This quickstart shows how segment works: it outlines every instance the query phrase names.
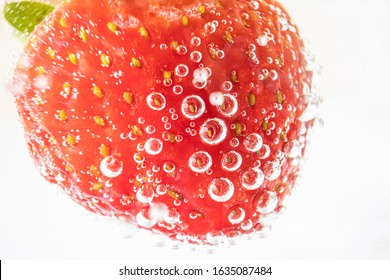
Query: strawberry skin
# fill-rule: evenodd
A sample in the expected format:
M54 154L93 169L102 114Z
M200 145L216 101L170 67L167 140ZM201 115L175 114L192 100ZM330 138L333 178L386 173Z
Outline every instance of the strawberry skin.
M41 174L50 182L60 186L74 200L92 212L121 219L174 238L201 244L216 244L230 238L263 230L262 219L279 212L297 177L306 142L306 135L313 123L314 116L310 93L312 73L304 54L305 49L296 27L282 6L275 1L191 0L169 1L70 0L59 6L31 35L14 73L12 89L24 127L29 150Z

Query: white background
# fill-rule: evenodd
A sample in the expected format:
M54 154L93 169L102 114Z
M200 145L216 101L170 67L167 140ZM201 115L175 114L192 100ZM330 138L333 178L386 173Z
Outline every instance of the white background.
M163 245L160 239L143 232L137 233L131 238L125 238L128 229L122 225L87 213L39 177L28 155L14 105L6 85L8 72L21 49L21 45L4 26L0 26L0 240L0 259L207 259L390 259L390 142L390 88L390 0L283 0L284 4L300 27L304 37L310 40L312 50L323 67L319 89L324 100L320 114L325 121L324 127L316 133L309 148L301 185L295 191L290 200L286 211L274 225L268 238L244 241L233 247L220 247L211 252L207 249L167 243Z

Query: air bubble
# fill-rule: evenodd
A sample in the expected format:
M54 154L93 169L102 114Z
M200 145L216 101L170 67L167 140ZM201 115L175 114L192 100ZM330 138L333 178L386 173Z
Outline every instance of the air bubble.
M222 157L221 164L223 169L227 171L235 171L239 169L242 163L242 158L240 154L238 152L234 151L232 151L225 153Z
M253 0L249 2L248 5L251 10L258 10L260 6L259 2L257 0Z
M272 191L262 191L256 196L254 201L257 211L261 213L262 214L266 214L270 213L275 210L278 204L278 198L276 193Z
M183 90L182 86L178 85L174 85L176 86L173 86L172 90L174 94L179 95L183 92Z
M151 138L147 140L145 144L145 150L148 154L152 155L156 155L160 153L162 153L161 152L163 148L163 142L159 139L153 138Z
M223 104L224 100L224 96L222 92L216 91L218 92L214 92L210 94L209 99L210 103L215 106L219 106Z
M265 144L264 144L259 151L259 157L260 159L264 159L268 157L269 156L271 151L269 146Z
M208 79L209 78L211 74L211 70L207 68L197 68L199 69L195 69L193 73L193 84L195 88L201 89L205 87L207 85Z
M221 88L222 91L228 92L232 90L233 86L232 82L228 81L226 81L222 83Z
M253 228L253 224L252 220L248 219L246 220L244 220L241 224L241 229L245 231L248 231L252 229Z
M199 63L201 61L202 57L202 53L199 51L193 51L192 53L191 51L190 57L191 61L196 62L194 63Z
M206 234L206 239L209 244L214 245L218 245L222 243L223 243L224 238L224 234L220 231L213 231Z
M265 46L268 44L269 39L267 34L263 34L261 35L256 39L256 43L260 46L264 47Z
M184 77L188 75L189 71L188 67L184 64L180 64L176 66L175 71L176 76L180 77Z
M256 152L260 150L263 144L263 140L261 136L258 134L256 133L252 133L248 135L244 141L244 145L247 150L252 152Z
M226 138L227 134L227 127L224 121L218 118L213 118L205 121L201 126L199 132L199 134L203 142L210 145L215 145L221 143Z
M193 153L190 157L189 162L189 166L191 170L198 173L202 173L207 171L212 165L212 158L209 153L208 153L204 151L200 151Z
M168 161L163 164L163 168L164 172L169 173L173 173L175 171L176 167L174 163L170 161Z
M156 192L158 195L162 195L166 194L166 193L168 189L166 185L163 185L161 184L156 187Z
M154 226L157 222L157 220L148 218L146 213L143 210L136 215L136 220L139 226L145 228L150 228Z
M162 222L164 221L164 217L168 209L167 205L163 203L154 203L156 204L152 204L148 210L148 214L147 212L149 219L150 219L157 222Z
M165 212L164 217L164 221L169 224L175 224L179 222L180 220L180 215L178 211L176 209L172 208Z
M187 48L183 45L179 45L179 46L175 48L175 52L179 55L185 55L187 52Z
M233 196L234 192L234 186L232 182L229 179L225 178L217 178L213 180L209 186L208 191L209 196L215 201L218 202L225 202L227 201Z
M293 140L293 141L286 144L285 148L285 152L289 153L286 155L290 158L298 158L302 156L302 147L299 141L295 140Z
M154 197L154 190L150 187L146 187L138 189L137 194L136 192L136 197L139 202L145 204L152 202L152 201Z
M145 130L148 134L153 134L154 133L156 129L153 125L150 125L146 127Z
M190 95L192 96L187 96L183 101L181 107L182 114L187 118L192 120L198 118L204 114L206 106L205 103L202 98L196 95Z
M257 189L263 184L264 180L264 175L262 171L260 169L256 168L253 168L248 170L242 175L241 180L242 187L248 190L253 190Z
M267 180L272 181L276 180L280 175L281 173L281 167L279 161L275 160L277 161L269 161L265 163L262 169L263 169L264 175Z
M216 24L215 26L214 22L208 22L210 23L206 23L204 26L204 29L207 34L211 34L215 32L216 30Z
M200 46L201 42L201 39L198 37L195 36L191 38L191 45L196 46Z
M238 103L236 99L233 95L229 94L224 94L223 97L223 102L221 105L217 106L217 109L219 113L226 117L231 117L235 115L237 113L238 109Z
M111 178L114 178L119 176L123 171L123 163L118 157L114 156L110 156L105 158L101 161L100 168L100 170L104 176Z
M239 143L240 143L238 138L232 138L229 143L232 147L238 147Z
M289 24L287 19L283 18L279 18L278 20L282 31L287 31L289 27Z
M302 114L299 119L304 122L310 121L314 119L316 117L317 113L317 108L319 104L319 102L315 96L311 95L309 95L306 97L307 101L307 106L305 110Z
M245 215L246 215L245 211L240 207L238 207L236 206L229 210L228 215L228 219L230 223L234 225L239 224L245 219Z
M166 100L164 96L160 93L156 92L153 92L147 96L146 100L149 107L154 110L159 111L165 108L166 104Z

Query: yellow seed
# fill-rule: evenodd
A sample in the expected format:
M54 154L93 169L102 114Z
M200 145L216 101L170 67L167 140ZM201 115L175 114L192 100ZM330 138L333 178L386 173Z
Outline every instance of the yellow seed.
M161 103L159 99L154 99L154 104L159 107L161 106Z
M102 156L105 157L109 156L109 147L105 144L101 144L99 148L99 151Z
M176 138L174 134L169 134L169 139L172 144L176 142Z
M58 118L62 121L66 122L68 118L67 114L66 114L65 110L61 110L59 111L58 112Z
M100 58L102 66L105 67L111 66L110 65L110 57L108 55L104 54L102 54Z
M198 10L201 14L204 14L205 12L205 5L204 7L203 5L199 7Z
M75 172L74 171L73 167L69 164L67 163L65 166L66 171L70 172L71 173Z
M103 92L100 87L99 87L95 85L94 85L92 89L94 95L98 97L98 98L102 98L104 96Z
M237 83L238 82L237 78L237 74L236 71L232 71L231 74L231 80L233 83Z
M46 72L44 67L43 66L39 66L38 68L37 66L37 71L39 75L44 75L45 73Z
M71 86L69 82L65 82L63 85L63 89L66 94L70 94L71 90Z
M149 34L147 29L143 26L142 25L139 29L139 33L142 37L147 38L148 38Z
M210 137L210 139L213 135L213 130L209 129L207 133L208 133L208 137Z
M199 159L197 159L196 162L198 166L201 166L202 165L202 161Z
M78 60L75 54L71 53L68 57L71 63L75 65L79 64L78 63Z
M266 131L268 128L268 121L267 120L263 120L262 124L261 125L263 131Z
M193 113L195 112L195 108L194 105L190 104L188 108L189 108L190 112Z
M108 22L107 25L107 27L111 32L116 33L117 29L117 26L112 22Z
M247 19L242 18L242 22L245 28L248 28L249 26L246 20Z
M93 175L97 177L101 175L100 174L99 170L95 165L91 165L89 169L90 173Z
M103 187L104 186L100 183L95 183L92 185L92 189L96 191L98 191L102 189Z
M48 47L47 52L48 56L53 59L56 57L56 51L54 50L50 47Z
M74 146L75 146L77 142L76 143L76 138L72 135L67 135L66 137L66 141L69 145Z
M250 106L254 106L256 102L256 98L254 94L253 93L249 93L248 98L248 104L249 102Z
M228 31L226 31L224 35L224 40L229 43L231 44L233 43L233 39L231 33Z
M184 26L187 26L189 22L189 21L188 17L184 15L183 17L182 15L181 22Z
M179 44L177 41L172 41L170 45L170 46L172 50L176 50L178 48Z
M137 58L133 57L132 58L131 60L133 65L138 68L141 68L142 64L141 63Z
M88 36L87 31L83 28L82 27L78 34L79 37L84 43L87 42Z
M215 3L217 7L222 7L221 3L219 2L221 1L216 0Z
M283 97L283 95L281 91L278 91L276 95L277 102L278 104L282 104L284 100Z
M61 17L60 21L59 22L62 27L66 27L67 23L65 17Z
M288 140L287 139L287 138L286 134L283 130L280 135L280 138L284 141Z
M166 70L164 72L163 70L163 75L164 79L171 79L171 72Z
M94 119L95 123L100 126L104 127L106 124L104 119L102 118L104 117L99 116L95 116Z
M137 136L142 136L142 132L140 128L137 126L132 126L131 128L134 135Z
M133 101L133 94L129 92L124 92L123 95L124 101L130 105L132 105Z
M243 128L242 124L240 123L235 123L235 132L237 136L240 136L242 132Z

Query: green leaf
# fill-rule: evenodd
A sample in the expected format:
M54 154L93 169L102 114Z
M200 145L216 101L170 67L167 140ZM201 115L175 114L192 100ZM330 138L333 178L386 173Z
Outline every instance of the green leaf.
M51 13L54 8L53 6L41 2L27 1L22 1L18 2L12 2L5 4L3 11L5 20L13 27L19 32L25 35L29 35L35 28L47 15Z

